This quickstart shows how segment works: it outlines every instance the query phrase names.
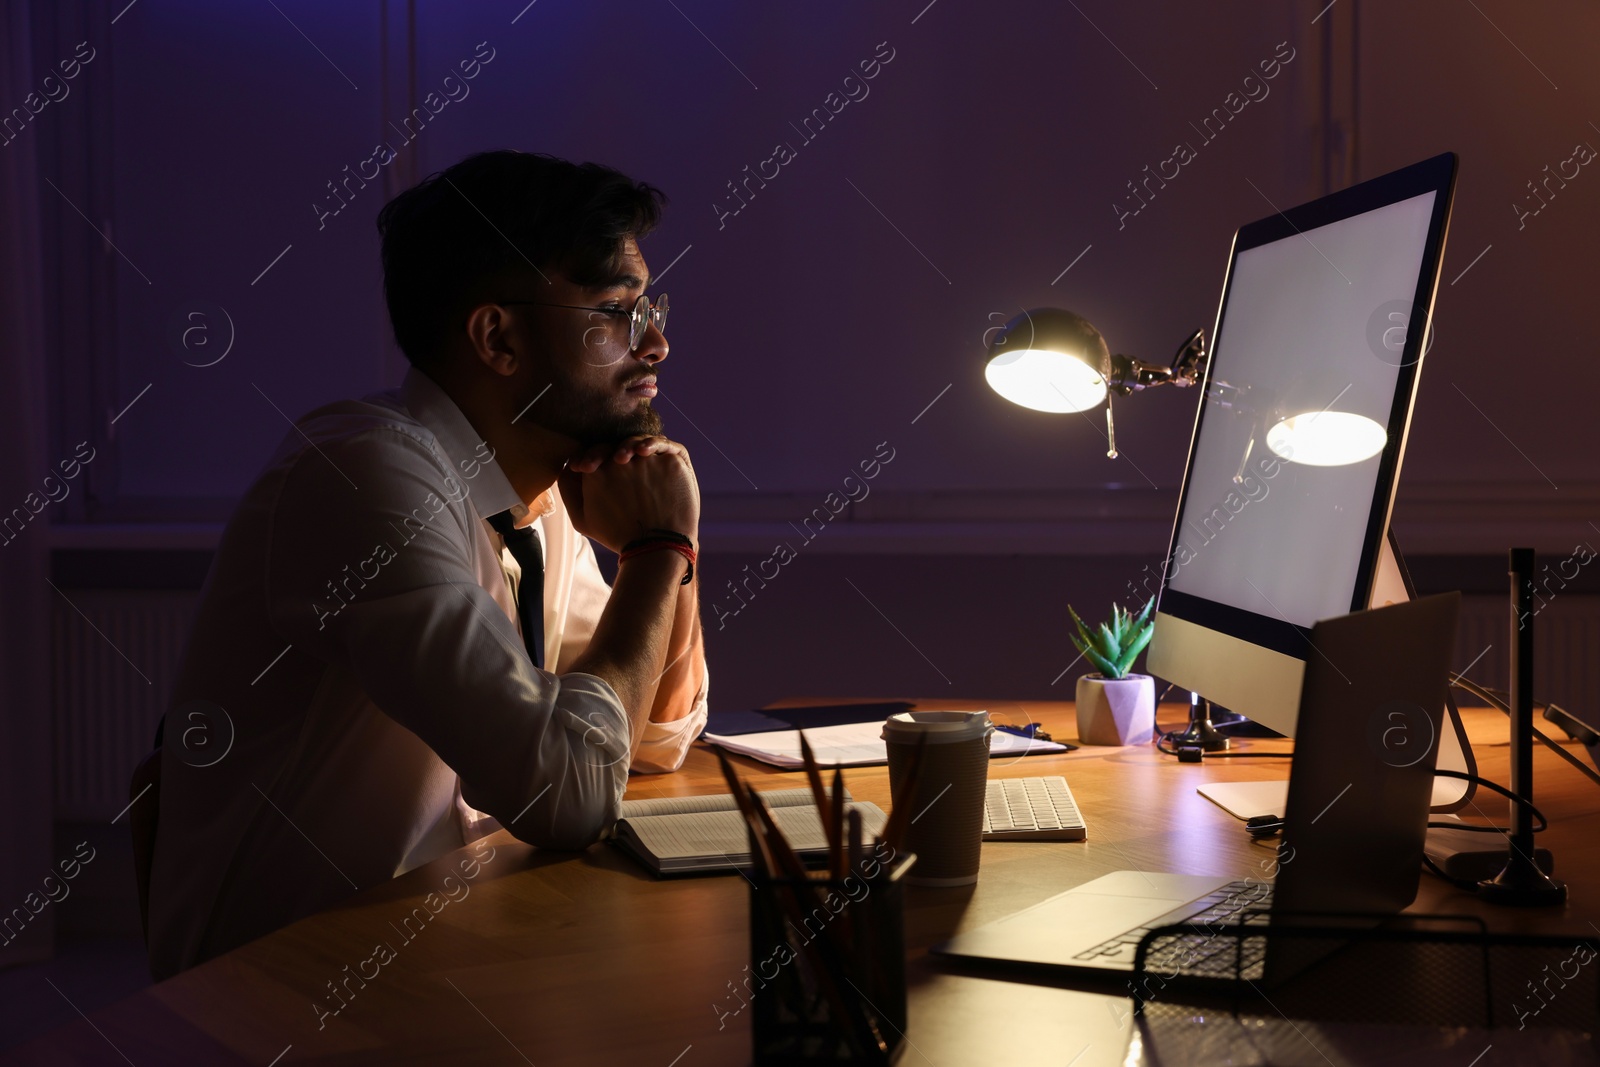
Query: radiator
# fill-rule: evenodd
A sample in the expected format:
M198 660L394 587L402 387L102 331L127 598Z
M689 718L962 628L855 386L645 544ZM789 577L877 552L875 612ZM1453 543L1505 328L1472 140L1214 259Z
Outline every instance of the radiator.
M154 590L100 590L68 589L54 599L52 615L52 680L55 818L59 821L109 821L129 803L128 785L135 765L149 752L156 723L164 712L198 599L198 592Z
M1534 699L1556 703L1591 725L1600 725L1600 595L1555 595L1532 619L1535 637L1534 660ZM1506 596L1464 596L1454 666L1458 671L1477 660L1466 673L1475 682L1506 691L1509 686L1509 659L1512 637L1509 607ZM1460 703L1477 705L1481 701L1458 692Z

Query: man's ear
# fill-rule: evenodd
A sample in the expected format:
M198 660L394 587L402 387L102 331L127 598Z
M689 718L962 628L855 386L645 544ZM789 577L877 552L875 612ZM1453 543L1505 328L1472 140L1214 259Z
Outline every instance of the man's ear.
M470 311L466 324L467 338L475 358L482 364L501 376L509 377L517 371L520 354L510 334L511 316L504 307L494 304L483 304Z

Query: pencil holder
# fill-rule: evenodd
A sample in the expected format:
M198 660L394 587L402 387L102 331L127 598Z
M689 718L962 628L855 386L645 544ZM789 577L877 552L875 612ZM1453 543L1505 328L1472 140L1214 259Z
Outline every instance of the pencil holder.
M784 879L766 878L757 870L750 871L750 969L754 1063L762 1067L807 1064L891 1064L907 1028L902 877L916 857L903 852L883 862L871 854L844 878Z

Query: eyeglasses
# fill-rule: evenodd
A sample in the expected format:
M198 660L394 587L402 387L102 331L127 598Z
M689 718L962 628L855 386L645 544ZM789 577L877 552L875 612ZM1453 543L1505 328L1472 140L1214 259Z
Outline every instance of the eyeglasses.
M669 308L668 295L662 292L653 305L645 294L641 294L630 309L615 307L592 307L528 301L496 301L503 306L536 306L583 310L628 318L630 324L629 343L629 352L636 351L650 324L654 324L658 330L664 333Z

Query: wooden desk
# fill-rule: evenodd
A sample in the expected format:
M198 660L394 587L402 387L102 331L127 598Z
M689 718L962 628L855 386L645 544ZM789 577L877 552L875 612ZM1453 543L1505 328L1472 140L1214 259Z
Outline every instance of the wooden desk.
M540 853L501 833L489 839L494 856L468 881L457 870L468 848L138 994L14 1052L5 1062L138 1064L437 1063L704 1067L749 1062L749 1008L718 1023L748 962L746 882L735 875L656 881L608 845L577 855ZM952 933L994 920L1113 869L1140 868L1257 878L1270 851L1249 841L1238 822L1194 793L1200 782L1283 776L1288 761L1236 760L1184 766L1142 745L992 762L991 776L1065 775L1090 825L1088 842L985 844L979 884L958 890L910 889L907 918L910 1024L903 1064L1074 1064L1078 1067L1121 1063L1128 1030L1128 1001L1115 996L962 973L926 950ZM1415 910L1480 913L1496 930L1586 932L1600 919L1600 867L1592 843L1600 832L1600 789L1542 748L1536 757L1537 801L1552 820L1543 836L1573 893L1570 905L1547 912L1494 910L1426 876ZM677 775L634 778L629 793L637 797L724 791L710 752L698 745ZM1507 781L1506 721L1498 712L1470 709L1465 713L1483 774ZM1072 704L996 702L989 709L1003 721L1040 721L1060 737L1074 734ZM319 1029L319 1008L337 1005L328 990L371 957L379 941L395 947L394 956ZM396 928L454 873L457 897L407 941ZM855 795L889 807L886 769L863 767L846 776ZM1479 800L1485 815L1503 819L1504 802ZM983 706L972 702L924 701L922 708ZM1185 707L1165 706L1163 720L1181 722ZM750 777L780 773L742 760Z

